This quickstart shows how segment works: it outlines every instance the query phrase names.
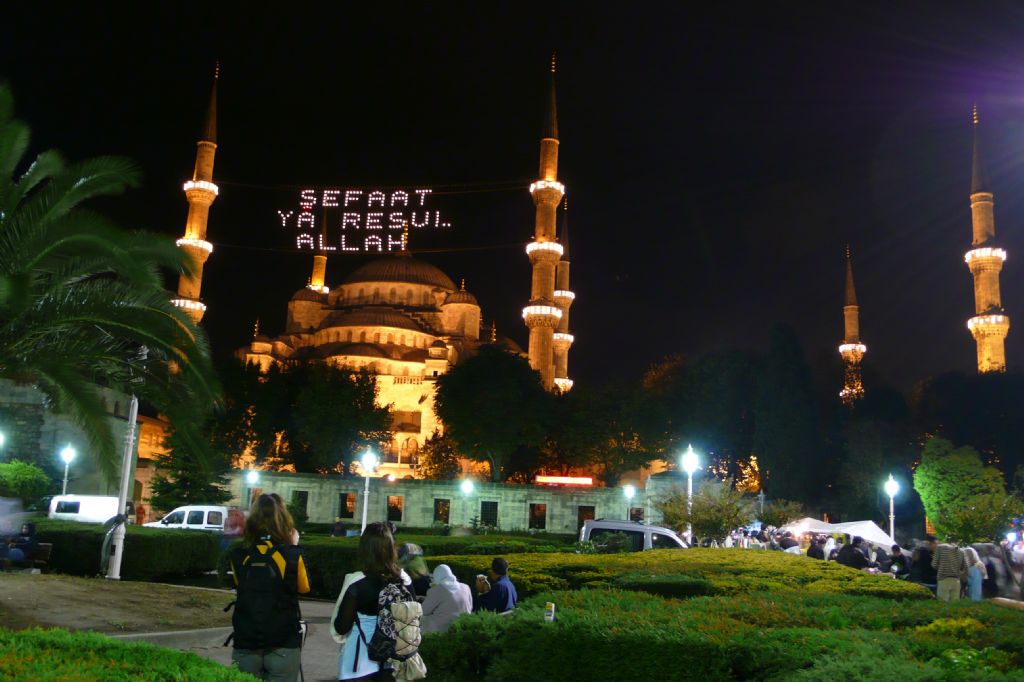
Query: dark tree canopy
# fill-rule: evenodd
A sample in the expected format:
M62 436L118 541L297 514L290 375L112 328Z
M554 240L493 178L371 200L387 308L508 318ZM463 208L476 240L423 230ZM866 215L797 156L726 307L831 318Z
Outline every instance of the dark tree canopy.
M166 454L157 458L156 471L151 482L152 495L150 501L153 508L165 511L169 511L177 507L192 504L219 504L231 499L231 494L226 487L232 464L230 454L215 449L208 439L200 439L198 448L193 441L186 441L181 438L178 431L172 428L165 440Z
M463 454L468 458L490 464L492 481L504 480L517 470L517 453L540 446L549 432L553 397L543 388L539 376L522 357L504 350L495 345L484 345L479 348L477 354L451 369L448 373L438 378L435 405L436 412Z

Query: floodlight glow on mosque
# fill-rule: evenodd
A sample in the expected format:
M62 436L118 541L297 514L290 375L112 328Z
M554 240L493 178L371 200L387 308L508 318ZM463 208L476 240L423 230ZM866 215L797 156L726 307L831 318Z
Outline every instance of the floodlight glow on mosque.
M451 228L451 222L437 209L431 209L427 203L434 190L427 188L377 190L329 188L325 189L304 189L300 191L297 209L278 209L277 214L282 228L295 234L296 249L327 252L388 252L405 250L403 230L407 228L411 231L439 230Z

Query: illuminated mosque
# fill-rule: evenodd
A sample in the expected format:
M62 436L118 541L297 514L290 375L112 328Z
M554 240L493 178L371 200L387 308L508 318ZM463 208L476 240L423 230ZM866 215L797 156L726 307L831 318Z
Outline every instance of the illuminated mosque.
M408 246L408 226L403 230L400 251L388 253L355 269L332 287L326 280L328 253L321 235L308 284L294 293L288 303L285 330L275 337L259 333L258 323L251 343L237 352L238 357L265 370L274 364L300 360L328 362L344 368L368 370L376 376L379 404L390 406L393 415L391 448L383 454L382 473L413 477L417 454L426 439L443 428L434 411L435 379L473 354L481 343L497 343L528 358L550 391L568 391L573 383L568 377L568 351L573 339L568 326L568 312L574 296L569 288L568 225L564 209L560 235L557 228L559 208L563 205L564 187L557 179L558 139L555 94L555 65L552 61L549 77L550 85L541 145L539 179L529 187L536 206L534 240L525 248L533 268L531 292L522 316L530 332L528 354L508 339L499 339L493 324L481 340L482 312L476 297L432 264L414 257ZM202 267L214 248L206 238L209 209L219 193L212 174L216 149L216 75L192 179L183 186L189 206L185 235L177 242L198 263L195 273L181 276L175 303L199 322L207 309L201 298Z

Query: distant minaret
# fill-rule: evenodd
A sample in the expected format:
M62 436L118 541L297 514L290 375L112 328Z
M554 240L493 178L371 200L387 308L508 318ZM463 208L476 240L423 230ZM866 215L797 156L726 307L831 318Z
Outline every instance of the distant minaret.
M212 182L216 147L216 116L218 65L216 69L207 112L202 132L197 144L196 161L192 179L183 185L189 207L184 237L176 242L192 259L194 270L192 274L179 276L178 297L172 300L173 304L185 310L196 324L200 322L207 308L200 296L204 263L212 252L212 244L206 240L209 209L218 194L218 186Z
M335 249L326 245L326 214L322 223L321 231L317 253L313 256L313 266L308 288L318 293L328 293L330 288L325 285L325 280L327 260L327 252Z
M844 341L838 348L844 362L844 386L839 395L844 405L851 407L864 396L860 364L867 350L866 346L861 343L859 329L859 310L854 283L851 254L849 247L846 248L846 282L844 308Z
M554 383L561 392L566 392L572 388L573 382L568 376L568 351L574 340L574 336L569 331L569 309L575 298L575 294L570 288L569 232L568 225L567 202L563 200L563 211L561 232L559 241L563 249L563 254L556 268L556 284L557 288L554 292L554 298L556 305L563 313L558 323L557 329L553 335L554 355Z
M974 278L975 306L975 316L967 320L967 326L977 344L977 364L979 373L1006 372L1006 363L1004 342L1009 330L1010 322L1002 307L999 282L999 274L1008 255L1004 249L995 246L993 196L985 180L980 148L978 111L975 104L972 114L974 141L970 203L972 212L973 234L972 249L965 254L965 260Z
M555 384L554 349L554 332L563 315L563 310L556 306L555 295L556 268L563 253L563 248L557 241L556 231L558 206L565 192L564 186L557 180L558 152L559 145L555 90L555 58L553 54L549 77L549 97L543 134L540 145L539 179L530 185L530 190L536 207L534 240L525 247L532 266L531 299L523 311L523 318L530 331L528 353L531 367L539 372L544 386L551 391Z

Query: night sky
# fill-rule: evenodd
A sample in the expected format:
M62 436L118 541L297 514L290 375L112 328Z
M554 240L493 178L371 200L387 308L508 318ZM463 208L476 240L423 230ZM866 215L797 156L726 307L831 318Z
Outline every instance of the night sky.
M980 106L990 184L995 192L997 240L1010 252L1001 280L1004 304L1014 324L1006 347L1011 369L1024 362L1024 107L1024 9L1004 3L859 5L856 11L829 11L806 3L712 4L700 11L666 3L561 5L549 3L316 4L194 5L160 3L160 9L107 9L88 3L56 3L30 11L7 8L0 26L0 74L14 89L18 114L34 127L34 151L55 147L74 160L102 154L130 155L144 170L144 186L98 206L127 226L181 236L187 211L181 184L189 178L215 60L221 63L216 179L222 191L211 211L208 238L216 245L204 276L205 324L219 357L248 342L257 316L265 333L281 333L287 299L308 279L312 256L294 250L294 234L279 228L276 210L295 207L301 187L428 186L454 228L413 240L412 247L479 297L485 320L526 347L520 311L528 299L530 266L522 247L532 237L533 205L526 187L536 177L546 63L557 48L561 178L568 188L574 302L569 375L579 382L633 378L670 351L690 356L721 346L763 347L774 322L792 323L823 386L839 389L844 243L852 245L868 370L905 389L923 377L950 370L973 371L976 351L964 322L973 312L973 285L962 255L970 243L969 187L972 101ZM366 258L346 255L328 261L328 284L336 284Z

